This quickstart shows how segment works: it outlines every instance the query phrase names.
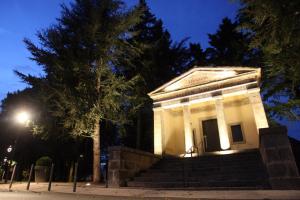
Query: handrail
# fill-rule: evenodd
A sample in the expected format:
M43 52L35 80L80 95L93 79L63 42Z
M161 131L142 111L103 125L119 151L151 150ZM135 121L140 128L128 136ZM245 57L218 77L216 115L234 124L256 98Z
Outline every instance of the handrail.
M197 150L198 155L199 154L199 150L198 147L193 145L194 146L192 146L184 153L183 157L184 157L188 154L191 154L191 157L193 157L193 154L194 150Z

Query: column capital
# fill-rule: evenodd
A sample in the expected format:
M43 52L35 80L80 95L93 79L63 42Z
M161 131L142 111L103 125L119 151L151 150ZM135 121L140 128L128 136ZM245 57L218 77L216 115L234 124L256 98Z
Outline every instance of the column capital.
M165 109L161 107L155 107L157 108L152 108L153 112L157 111L161 111Z
M252 92L248 92L248 97L251 105L255 120L257 129L258 130L261 128L267 128L269 127L265 112L262 100L260 94L260 90L259 88L255 88L250 91Z
M248 96L249 95L254 94L255 92L255 94L259 93L260 95L260 88L250 88L252 89L247 89Z

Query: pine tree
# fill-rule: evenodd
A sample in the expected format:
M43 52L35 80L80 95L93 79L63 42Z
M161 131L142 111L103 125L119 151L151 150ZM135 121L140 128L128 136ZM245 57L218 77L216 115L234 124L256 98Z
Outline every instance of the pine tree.
M208 34L210 47L206 49L209 64L213 65L222 66L235 66L239 65L248 66L255 65L259 64L259 58L257 50L253 49L249 49L248 47L250 40L250 35L238 30L238 22L231 22L231 20L227 18L224 18L217 31L215 34Z
M189 65L192 67L195 66L206 66L208 64L207 57L207 52L202 49L200 44L198 43L190 43L189 48L189 53L191 58L190 58L191 60Z
M140 51L138 54L127 59L119 70L119 72L129 79L137 75L141 78L140 83L135 85L135 94L140 97L135 102L140 106L132 116L135 125L127 128L136 133L136 137L135 139L137 148L141 148L141 140L143 139L144 143L142 149L149 150L150 142L153 140L149 137L153 135L152 126L153 122L152 109L152 100L148 97L147 93L153 90L176 76L186 69L189 57L188 56L188 50L185 46L185 40L183 40L178 43L174 43L171 39L169 32L163 28L163 24L161 20L156 18L151 12L145 0L140 0L138 6L143 12L140 18L140 22L135 25L132 29L136 34L127 41ZM135 126L137 128L133 130Z
M239 12L240 21L242 22L241 27L248 31L252 36L250 47L259 48L263 54L265 80L269 80L265 82L265 93L264 98L269 104L271 113L277 116L285 116L291 119L300 119L299 109L300 107L300 46L300 0L258 0L254 1L248 0L241 0L242 7Z
M17 72L20 77L34 87L39 88L40 96L43 100L47 108L47 113L59 120L65 130L69 131L73 135L93 137L93 182L100 182L100 122L104 120L109 120L118 123L124 122L126 118L122 112L126 106L128 89L132 86L134 80L125 80L122 76L117 76L114 72L117 64L121 55L134 53L126 40L130 38L132 34L129 30L137 21L139 12L138 9L127 10L122 2L118 0L76 0L70 7L62 6L62 13L56 24L47 29L38 32L38 36L40 44L36 45L26 38L25 42L28 50L31 52L33 60L43 67L45 73L45 77L35 77ZM39 130L45 131L42 123Z

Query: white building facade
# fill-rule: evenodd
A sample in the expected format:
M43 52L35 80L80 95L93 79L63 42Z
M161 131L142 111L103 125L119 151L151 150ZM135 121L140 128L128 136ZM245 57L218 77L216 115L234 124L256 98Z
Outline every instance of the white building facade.
M191 153L200 154L204 154L208 152L221 152L227 150L241 150L258 148L259 143L258 130L261 128L268 128L268 123L260 94L260 82L261 72L260 68L238 67L196 67L174 79L148 94L153 100L154 124L154 153L160 155L186 156Z

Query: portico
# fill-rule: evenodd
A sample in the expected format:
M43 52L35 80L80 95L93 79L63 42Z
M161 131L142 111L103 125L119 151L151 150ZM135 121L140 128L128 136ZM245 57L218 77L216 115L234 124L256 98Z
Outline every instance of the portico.
M258 129L268 127L266 116L260 95L260 90L259 86L261 73L259 68L237 67L196 67L165 84L152 92L148 95L153 99L154 125L154 153L160 155L170 155L181 156L192 151L201 154L207 152L212 152L226 150L239 150L257 148L259 144L258 137Z

